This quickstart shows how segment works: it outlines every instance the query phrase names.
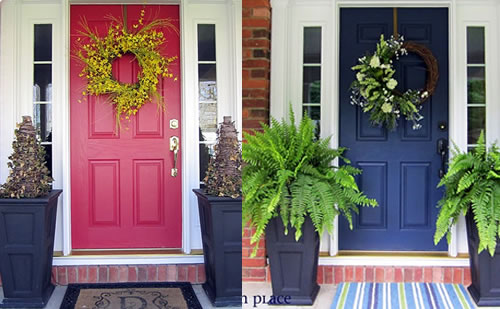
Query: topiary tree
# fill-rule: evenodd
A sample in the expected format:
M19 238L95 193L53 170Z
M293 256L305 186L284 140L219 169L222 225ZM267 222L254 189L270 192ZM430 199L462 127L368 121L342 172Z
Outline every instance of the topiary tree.
M242 163L240 144L238 140L237 133L230 116L225 116L223 121L217 131L217 142L215 146L215 155L211 157L204 181L206 185L205 190L207 194L218 196L223 196L236 198L241 196L241 188L242 184L241 171L241 161Z
M51 183L53 180L49 175L49 171L46 166L45 155L45 150L38 141L36 137L36 133L30 116L23 116L23 122L17 125L15 132L15 139L13 143L13 152L9 159L8 166L10 169L10 173L5 184L0 187L0 197L9 198L34 198L47 195L51 189Z

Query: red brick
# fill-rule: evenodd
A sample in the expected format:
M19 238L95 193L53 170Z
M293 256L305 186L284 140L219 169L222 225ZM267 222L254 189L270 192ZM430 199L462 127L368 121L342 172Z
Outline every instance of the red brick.
M432 268L432 282L438 283L442 283L443 281L443 275L444 271L443 268L439 267L436 267Z
M197 283L197 266L195 265L189 265L188 268L188 281L192 283Z
M158 281L162 282L167 281L167 266L165 265L159 265L158 268Z
M270 9L266 8L254 8L253 11L253 16L257 17L261 17L270 18Z
M100 266L99 269L99 283L107 283L108 281L108 267L104 266Z
M447 267L445 268L444 269L444 283L452 283L453 281L453 269L451 267Z
M70 266L72 267L68 267L67 272L68 279L68 283L76 283L78 282L77 271L77 267L75 266Z
M138 275L138 282L147 282L148 278L148 267L145 265L141 265L137 267Z
M53 284L57 284L57 267L55 266L52 267L51 281Z
M157 266L155 265L149 265L147 269L148 275L148 282L153 282L158 281L157 272Z
M177 268L177 273L178 281L183 282L189 281L188 280L188 266L184 265L178 265Z
M110 266L109 269L109 278L108 282L112 283L119 282L119 267L117 266Z
M353 282L354 280L354 267L352 266L345 266L345 281L348 282Z
M167 275L166 273L167 278L166 281L171 281L175 282L178 281L177 276L177 266L175 265L167 265Z
M317 269L317 283L319 284L323 284L324 282L324 267L322 266L318 266Z
M243 55L243 59L247 59L252 57L252 49L246 48L244 48L242 53Z
M262 109L253 109L251 110L250 111L250 116L253 118L259 118L263 119L268 117L268 110Z
M129 271L129 267L125 265L121 265L123 266L119 266L119 282L128 282Z
M242 261L242 266L247 267L262 267L266 266L266 259L264 258L243 258Z
M334 282L335 284L339 284L340 282L344 282L344 267L340 266L335 266L334 269Z
M423 269L420 267L416 268L415 267L414 274L414 282L423 282Z
M432 268L430 267L425 267L424 269L423 267L424 277L424 282L432 282L433 275L432 272Z
M266 69L258 69L256 70L252 70L251 73L251 77L254 78L267 78L269 74L268 70ZM256 88L254 87L246 87L249 88Z
M79 266L78 269L78 282L81 283L87 283L88 281L88 277L87 266Z
M91 283L97 283L98 279L98 267L96 266L89 266L88 269L88 282Z
M266 280L267 282L271 282L271 274L270 267L269 265L265 268L266 274Z
M394 281L397 282L403 282L403 271L401 267L396 267L394 270Z
M249 277L256 278L266 278L266 272L265 268L252 268L250 269L249 270Z
M374 267L370 266L367 266L365 269L365 281L368 282L374 282Z
M364 267L362 266L356 266L355 269L355 281L358 282L363 282L364 280Z
M242 277L242 281L247 282L266 282L266 278L260 278L246 277Z
M268 100L269 96L269 90L267 89L244 89L243 88L242 93L244 99L243 102L246 102L246 98L248 98L263 99Z
M327 284L332 284L334 283L333 278L333 266L325 266L324 269L324 283Z
M248 27L258 27L269 28L270 26L270 20L268 19L243 19L242 22L242 26L243 28Z
M375 270L375 282L385 282L385 276L384 267L376 267Z
M410 267L405 267L403 270L403 272L404 282L414 282L414 268Z
M250 59L248 60L243 60L242 65L243 68L267 68L270 66L270 62L269 60L259 59L258 60L254 59ZM243 87L244 89L247 87Z
M268 0L244 0L242 3L242 7L245 8L266 7L269 8L270 6L270 1Z
M470 268L468 267L464 269L464 274L463 285L465 286L469 286L471 283L471 277Z
M253 36L253 32L249 29L242 29L242 38L244 39L248 38L252 38Z
M269 48L270 46L270 40L268 39L264 39L261 38L257 39L244 39L242 42L243 47L260 48Z
M57 281L59 285L66 285L68 284L67 275L67 268L62 266L58 266L60 267L57 267Z
M198 267L198 282L200 283L204 283L206 280L205 265L203 264L199 264Z
M463 268L455 267L457 268L453 268L453 283L456 284L463 284L463 275L464 273Z
M131 282L137 282L138 280L138 278L137 267L133 266L129 266L128 273L128 281Z
M394 268L392 267L386 267L385 270L385 282L393 282L395 281L394 272Z

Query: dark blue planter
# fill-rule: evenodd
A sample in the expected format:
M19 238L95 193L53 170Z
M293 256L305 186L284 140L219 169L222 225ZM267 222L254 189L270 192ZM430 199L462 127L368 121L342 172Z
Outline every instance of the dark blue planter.
M468 289L472 297L478 306L500 306L500 241L498 238L494 257L493 257L485 250L478 254L479 238L477 228L473 218L472 210L470 209L466 216L466 224L467 228L471 275L471 284Z
M284 235L284 226L280 217L275 217L270 220L265 230L266 240L266 249L269 259L271 275L273 294L275 296L290 297L288 302L280 305L313 305L320 288L317 282L317 274L320 242L319 237L310 218L306 217L302 227L302 235L299 241L295 241L295 229L288 225L288 234Z
M236 199L225 197L218 197L205 194L203 190L196 189L192 191L197 195L199 210L205 266L206 280L203 287L208 297L216 307L229 306L241 306L242 296L242 271L241 267L242 251L241 213L242 203L241 197Z
M58 197L62 190L52 190L47 196L33 199L0 199L0 270L5 298L0 307L19 308L44 308L55 288L51 281L54 239Z

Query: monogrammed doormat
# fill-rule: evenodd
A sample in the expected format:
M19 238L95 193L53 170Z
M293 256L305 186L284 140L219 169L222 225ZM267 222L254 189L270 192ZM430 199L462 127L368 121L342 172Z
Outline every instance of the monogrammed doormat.
M186 282L168 282L162 283L124 283L102 284L69 284L62 303L60 309L126 309L130 308L139 309L191 309L202 308L198 300L190 283Z

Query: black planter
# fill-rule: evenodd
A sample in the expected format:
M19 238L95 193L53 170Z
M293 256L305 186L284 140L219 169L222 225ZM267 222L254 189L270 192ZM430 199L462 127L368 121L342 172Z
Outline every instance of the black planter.
M242 198L235 199L224 197L218 197L205 194L203 190L195 189L194 192L197 196L199 209L205 265L206 281L203 285L204 290L211 301L216 307L227 306L240 306L242 298L242 272L241 268L242 250L241 216Z
M52 190L47 196L33 199L0 199L0 270L5 298L0 307L19 308L19 307L42 308L46 305L53 291L54 287L51 281L54 239L58 197L62 190Z
M320 241L318 233L315 230L311 219L307 217L302 227L304 232L298 242L295 241L295 229L290 226L288 228L288 235L284 235L284 227L280 216L270 220L265 232L266 238L266 248L269 259L271 273L272 287L274 296L292 296L288 305L313 305L320 288L317 282L317 273Z
M485 250L478 254L479 239L476 225L473 219L472 210L469 210L466 216L466 220L470 261L471 279L471 284L468 289L472 297L478 306L500 306L500 240L497 239L497 244L494 257L493 257Z

